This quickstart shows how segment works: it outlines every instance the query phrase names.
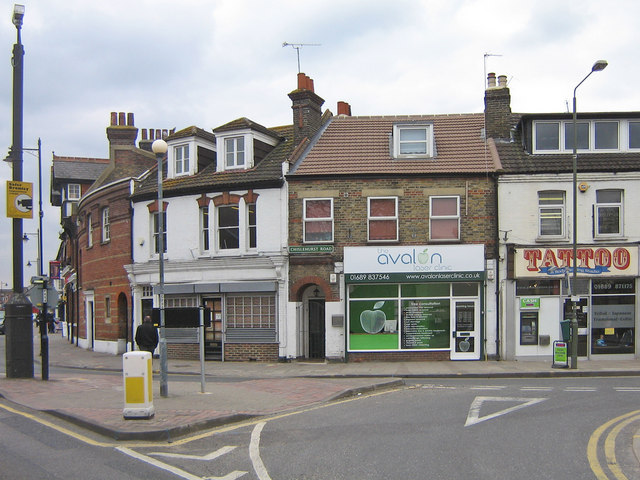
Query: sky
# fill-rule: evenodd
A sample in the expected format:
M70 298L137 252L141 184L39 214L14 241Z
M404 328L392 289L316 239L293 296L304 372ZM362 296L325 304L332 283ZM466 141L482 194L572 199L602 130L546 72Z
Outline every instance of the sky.
M268 127L292 123L291 101L286 95L296 88L299 52L300 69L314 80L315 92L325 100L324 107L336 113L338 100L350 103L353 115L482 113L486 73L508 76L512 111L521 113L569 111L575 86L589 73L595 60L608 60L608 68L591 76L578 90L578 111L640 111L640 63L638 59L640 4L637 0L538 0L534 2L518 0L176 0L22 0L26 10L21 34L24 47L24 148L35 148L41 138L44 265L54 259L59 245L60 210L49 205L49 186L52 155L107 158L108 148L105 130L110 121L110 112L132 112L138 128L180 129L194 125L209 131L242 116ZM0 159L12 144L12 50L17 31L11 20L14 1L0 0ZM0 288L12 288L12 220L6 217L6 181L12 178L11 163L0 162L0 261ZM38 162L34 152L24 152L23 181L34 183L34 204L37 208ZM24 245L25 283L36 273L37 239L35 235ZM37 211L32 219L23 220L23 231L34 234L38 229Z

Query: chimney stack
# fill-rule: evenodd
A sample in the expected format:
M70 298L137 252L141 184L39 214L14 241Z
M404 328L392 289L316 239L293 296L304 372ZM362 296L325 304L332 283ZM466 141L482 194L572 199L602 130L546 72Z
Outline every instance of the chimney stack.
M487 138L495 138L510 139L511 119L510 92L507 83L507 79L506 75L499 75L497 87L495 73L489 73L487 80L487 88L485 92L485 134Z
M294 145L298 145L304 138L311 138L316 132L321 124L322 114L321 107L325 101L314 92L314 84L312 79L303 73L298 73L297 80L297 89L291 92L288 96L292 101L294 136Z
M342 101L338 101L337 106L337 114L340 115L352 116L351 110L351 107L349 103Z
M106 130L108 140L110 149L110 158L113 158L112 152L115 147L135 147L135 141L137 136L138 130L134 125L134 117L133 113L118 112L111 112L110 125Z

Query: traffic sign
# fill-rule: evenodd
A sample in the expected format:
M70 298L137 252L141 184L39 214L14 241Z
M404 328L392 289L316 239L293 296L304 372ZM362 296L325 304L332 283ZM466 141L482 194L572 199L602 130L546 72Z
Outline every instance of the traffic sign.
M16 218L33 218L33 184L29 182L11 181L7 181L7 217Z

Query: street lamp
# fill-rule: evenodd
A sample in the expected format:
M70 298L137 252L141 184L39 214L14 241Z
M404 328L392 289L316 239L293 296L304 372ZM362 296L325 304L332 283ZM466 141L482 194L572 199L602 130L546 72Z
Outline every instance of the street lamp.
M42 252L42 240L39 228L37 231L33 233L29 232L25 232L22 238L25 243L29 240L29 236L36 236L38 242L37 265L37 270L39 277L44 275L43 271ZM31 266L30 261L26 266Z
M577 123L576 92L578 88L592 73L604 70L609 63L605 60L599 60L594 63L591 70L578 84L574 89L573 98L573 119L572 123L573 129L573 226L572 239L573 257L572 280L570 292L571 293L572 311L570 324L571 334L571 369L577 369L578 330L577 313L577 303L579 298L575 291L577 283L577 268L578 264L577 257L577 163L578 156L577 151L578 144Z
M6 362L6 378L33 378L33 330L31 318L31 303L24 294L23 257L22 233L23 227L22 219L14 217L12 221L13 245L13 294L5 309L6 313L6 348L5 352ZM21 30L25 9L24 5L16 4L13 11L12 20L17 32L16 42L13 47L12 65L13 69L13 81L12 142L11 150L12 170L12 181L17 182L22 182L23 176L22 160L23 156L23 95L24 49L21 40Z
M165 331L164 290L164 212L162 182L162 161L168 149L167 143L162 139L157 139L152 144L152 151L156 154L158 175L158 227L157 246L159 258L159 278L158 291L159 297L160 331L159 341L160 353L160 370L161 374L160 383L160 394L163 398L168 396L167 361L167 349Z

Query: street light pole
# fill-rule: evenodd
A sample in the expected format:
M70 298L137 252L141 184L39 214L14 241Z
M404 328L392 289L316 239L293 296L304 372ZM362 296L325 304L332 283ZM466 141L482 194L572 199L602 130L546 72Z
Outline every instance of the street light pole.
M576 93L578 88L593 72L602 71L609 63L604 60L598 60L592 67L591 71L582 79L574 89L573 96L573 116L572 120L573 132L573 221L572 241L573 257L572 279L570 292L571 296L572 310L570 323L571 335L571 369L577 369L578 332L577 311L577 303L580 299L576 293L578 261L577 258L577 227L578 223L577 218L577 164L578 156L577 151L578 147Z
M6 306L6 348L5 353L7 378L33 378L33 327L31 317L31 303L24 293L23 254L23 227L22 218L14 218L12 223L13 237L13 294ZM12 179L16 182L22 182L23 132L23 80L24 50L21 40L21 30L25 9L24 5L15 4L12 19L17 31L16 42L13 47L12 65L13 69L13 100L11 162L12 160Z
M160 331L159 342L160 352L160 394L163 398L168 396L167 359L167 351L165 325L164 296L164 232L165 228L164 223L164 206L162 184L162 161L168 149L167 143L162 139L157 139L152 144L152 151L156 154L158 175L158 232L157 243L159 263L159 278L158 291L159 297Z

